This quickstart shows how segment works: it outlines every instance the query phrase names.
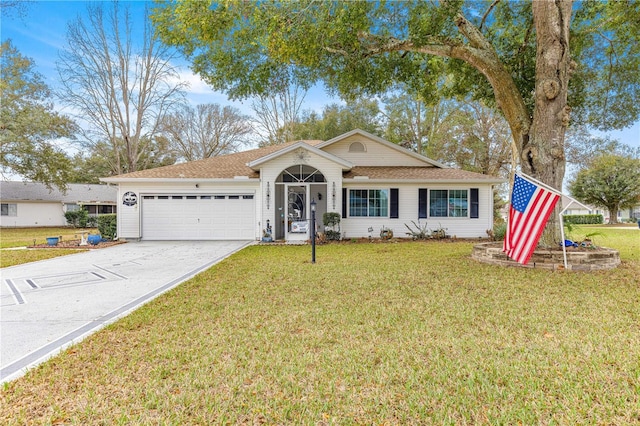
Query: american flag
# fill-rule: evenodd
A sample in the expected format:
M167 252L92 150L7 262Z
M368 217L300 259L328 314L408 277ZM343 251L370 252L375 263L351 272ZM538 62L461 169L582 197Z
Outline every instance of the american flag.
M549 217L553 210L560 196L518 175L515 175L506 233L503 245L503 250L509 257L522 264L527 264L535 249Z

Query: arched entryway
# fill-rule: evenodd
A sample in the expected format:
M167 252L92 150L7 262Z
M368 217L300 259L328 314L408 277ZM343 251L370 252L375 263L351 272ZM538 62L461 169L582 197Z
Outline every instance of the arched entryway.
M284 239L288 241L303 241L310 238L311 226L311 217L310 204L313 199L316 203L316 213L317 229L321 229L323 213L327 211L327 186L325 177L319 170L309 165L301 164L284 169L275 182L276 197L275 201L276 212L275 235L276 239Z

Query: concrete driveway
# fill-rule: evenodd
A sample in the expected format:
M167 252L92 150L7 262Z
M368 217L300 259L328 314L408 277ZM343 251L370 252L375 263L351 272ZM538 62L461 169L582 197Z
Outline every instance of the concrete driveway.
M187 242L132 242L108 248L1 269L0 290L0 383L19 377L28 369L58 353L65 348L135 309L251 243L247 241L191 241Z

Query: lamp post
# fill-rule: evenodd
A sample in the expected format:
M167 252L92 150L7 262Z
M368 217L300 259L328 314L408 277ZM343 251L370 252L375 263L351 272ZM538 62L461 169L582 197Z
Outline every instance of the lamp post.
M311 235L312 257L312 263L315 264L316 257L315 254L315 224L316 204L315 199L312 199L311 204L310 202L311 214Z

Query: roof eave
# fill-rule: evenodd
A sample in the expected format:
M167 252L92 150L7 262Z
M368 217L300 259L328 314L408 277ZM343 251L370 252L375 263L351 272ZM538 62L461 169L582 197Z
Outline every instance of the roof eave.
M112 183L116 184L121 183L200 183L205 182L226 183L235 182L233 183L244 182L259 182L261 178L253 178L246 176L239 176L232 178L213 178L209 177L193 178L194 177L186 178L119 178L115 177L105 178L100 178L101 181L108 183Z
M396 179L379 178L357 177L355 178L343 178L343 183L364 183L368 182L379 183L437 183L441 184L452 183L486 184L501 184L506 182L506 180L496 179L453 179L449 178L445 179L402 179L394 178Z

